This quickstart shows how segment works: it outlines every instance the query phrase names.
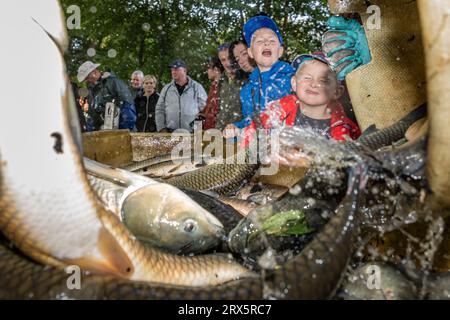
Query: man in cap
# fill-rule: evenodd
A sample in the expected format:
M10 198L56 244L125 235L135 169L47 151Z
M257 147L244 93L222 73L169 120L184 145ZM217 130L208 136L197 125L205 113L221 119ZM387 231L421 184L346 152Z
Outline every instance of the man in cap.
M155 111L155 115L157 131L162 132L171 132L177 129L184 129L193 132L193 128L192 124L195 119L197 114L201 112L206 105L207 95L202 85L187 75L187 64L182 60L176 58L169 66L171 70L172 81L162 89Z
M120 108L119 121L119 129L125 129L134 130L136 121L136 112L132 96L129 89L125 83L121 80L112 72L100 72L98 68L101 64L96 64L91 61L86 61L79 67L77 77L80 83L85 82L88 84L89 92L89 103L87 131L96 131L104 128L105 114L105 107L108 102L113 102L116 107Z

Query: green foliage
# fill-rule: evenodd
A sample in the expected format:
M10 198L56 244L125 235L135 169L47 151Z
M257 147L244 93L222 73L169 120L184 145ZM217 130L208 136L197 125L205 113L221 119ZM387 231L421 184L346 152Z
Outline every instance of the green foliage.
M190 75L204 84L208 83L205 71L204 62L209 56L214 55L219 44L232 41L240 37L243 23L250 17L260 12L264 11L277 22L284 37L286 47L284 59L289 61L298 54L320 49L320 39L325 27L328 11L325 0L252 0L248 1L236 0L207 0L201 1L183 0L61 0L64 11L71 5L78 5L81 10L81 29L68 30L71 41L66 57L69 73L73 78L76 74L76 70L81 63L89 59L102 64L102 68L114 70L122 80L128 80L132 72L137 69L143 70L145 74L155 74L162 84L170 81L170 70L167 66L174 58L182 58L188 63ZM95 56L89 56L86 51L90 48L95 49ZM112 54L111 49L115 50L116 55Z

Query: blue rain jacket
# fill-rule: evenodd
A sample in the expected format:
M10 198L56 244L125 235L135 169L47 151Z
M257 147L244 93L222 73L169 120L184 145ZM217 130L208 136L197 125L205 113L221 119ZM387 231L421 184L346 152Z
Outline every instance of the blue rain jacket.
M249 82L243 86L240 92L240 97L242 105L242 111L243 119L233 124L239 128L243 128L249 125L255 115L264 110L266 105L270 102L281 98L287 95L291 94L291 79L295 72L292 66L286 62L278 61L273 65L271 69L262 73L261 73L258 67L250 74Z

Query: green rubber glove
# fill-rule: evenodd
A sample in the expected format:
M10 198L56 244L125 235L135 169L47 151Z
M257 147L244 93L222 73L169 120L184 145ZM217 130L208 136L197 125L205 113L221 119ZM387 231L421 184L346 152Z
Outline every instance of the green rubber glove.
M355 20L337 16L333 16L328 19L329 30L324 35L322 43L323 51L330 60L333 68L336 72L339 80L345 79L346 75L358 67L368 63L371 61L371 56L364 28Z

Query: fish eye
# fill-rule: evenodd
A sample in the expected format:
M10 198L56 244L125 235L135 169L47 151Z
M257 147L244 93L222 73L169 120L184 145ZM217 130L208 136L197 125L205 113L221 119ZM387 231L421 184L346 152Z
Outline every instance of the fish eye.
M197 222L195 220L191 219L186 219L183 224L183 228L185 232L193 232L196 228L197 226Z

